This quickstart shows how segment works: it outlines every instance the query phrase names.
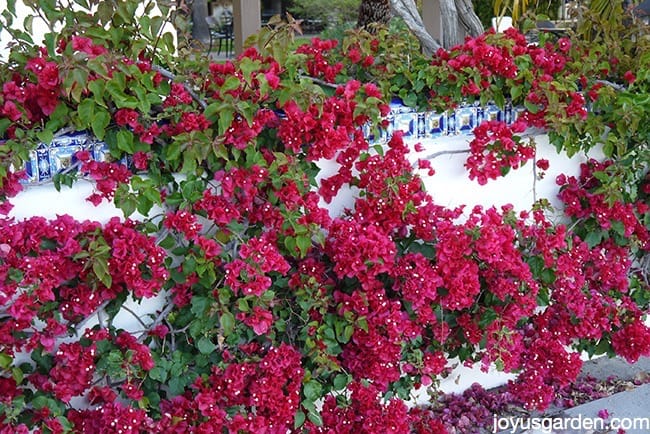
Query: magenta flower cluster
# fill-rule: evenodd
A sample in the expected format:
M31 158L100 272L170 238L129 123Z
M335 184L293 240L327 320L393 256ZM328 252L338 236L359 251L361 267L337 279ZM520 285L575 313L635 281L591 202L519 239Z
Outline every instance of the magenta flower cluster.
M361 131L369 124L381 126L388 109L381 87L346 75L351 62L386 72L378 42L350 45L342 55L336 41L314 40L281 58L268 47L249 48L234 61L191 66L178 81L154 67L144 50L131 60L111 55L111 39L99 41L62 35L55 51L41 50L24 71L13 71L0 96L7 148L16 145L54 111L103 135L115 159L130 158L133 166L93 161L87 151L77 152L81 175L97 185L90 202L113 201L128 216L136 210L145 216L142 221L114 218L104 225L63 216L53 219L0 219L0 432L249 433L445 432L446 416L405 405L413 389L432 386L453 367L451 360L520 373L508 386L512 399L530 408L543 409L579 374L582 351L615 353L631 361L650 354L650 329L644 323L649 287L635 271L634 262L649 251L647 185L642 186L638 201L609 200L599 186L609 163L587 162L579 176L557 179L571 226L552 223L540 208L517 214L510 205L499 208L449 209L434 202L408 160L409 148L398 131L385 146L372 146ZM534 146L521 144L515 135L530 126L543 127L559 106L549 104L547 84L567 67L570 45L567 39L543 46L526 45L523 36L511 30L504 35L485 35L438 56L429 66L464 98L489 90L495 79L517 80L529 108L514 124L489 120L477 126L467 167L480 184L535 157ZM554 95L567 119L583 119L587 109L579 93L561 90ZM9 199L20 193L20 172L0 172L3 216L10 211ZM354 192L354 202L339 215L330 215L327 206L344 188ZM165 300L156 312L139 316L127 301L145 303L154 296ZM118 313L137 316L138 330L123 330L114 324ZM74 108L74 91L96 115L88 118ZM336 173L323 177L317 163L326 158L339 167ZM455 103L443 91L429 95L432 104ZM526 61L535 66L530 79L519 75ZM70 73L88 64L90 75Z

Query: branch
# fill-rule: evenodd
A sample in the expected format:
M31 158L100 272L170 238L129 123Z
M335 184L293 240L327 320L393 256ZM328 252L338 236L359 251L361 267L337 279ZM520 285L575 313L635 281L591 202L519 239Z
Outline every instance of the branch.
M157 316L153 322L147 326L145 328L143 332L138 339L139 342L142 342L147 336L147 331L151 330L163 322L171 311L177 306L173 303L169 303Z
M186 83L182 83L184 88L191 96L203 109L207 109L207 103ZM176 79L175 75L171 72L157 65L152 65L152 69L158 72L166 78L172 80Z
M323 80L313 77L304 75L300 75L299 78L309 80L319 85L329 87L333 89L336 89L340 86L335 84L327 82Z
M453 150L441 151L431 154L424 158L427 160L431 160L444 155L463 154L469 153L472 151L469 149L463 149L459 150Z
M124 304L120 308L131 314L136 320L143 328L146 331L148 329L146 324L136 312Z
M606 80L598 80L595 82L600 83L606 85L613 88L614 90L618 91L622 91L626 90L626 87L622 85Z

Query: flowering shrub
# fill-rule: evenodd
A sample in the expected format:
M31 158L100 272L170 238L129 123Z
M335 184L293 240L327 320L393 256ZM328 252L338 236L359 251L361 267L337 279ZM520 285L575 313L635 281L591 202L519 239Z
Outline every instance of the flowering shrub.
M113 201L126 215L102 225L61 216L51 222L37 217L21 221L3 217L0 229L0 429L4 432L376 432L378 426L389 432L421 431L423 422L444 432L443 421L430 421L430 413L405 406L412 390L432 385L452 367L452 360L521 373L509 386L513 398L528 407L542 409L552 402L555 391L574 381L581 367L580 351L616 353L631 361L650 353L650 329L643 323L650 298L644 263L649 248L647 167L635 166L647 178L622 198L607 194L618 174L617 164L590 162L579 178L558 178L571 226L552 224L541 207L518 214L511 208L446 209L433 201L407 159L409 150L398 131L385 146L370 146L361 128L382 126L391 85L413 90L433 108L450 107L464 98L522 101L526 109L512 126L499 119L478 126L467 165L480 184L534 157L534 147L515 135L527 127L589 126L600 113L588 112L574 76L569 40L528 46L520 33L486 34L432 60L414 56L413 71L404 69L397 46L362 33L341 44L316 39L294 50L285 49L290 27L259 32L256 43L233 61L215 63L180 50L175 58L169 36L157 36L165 16L133 18L137 2L99 2L96 14L76 13L72 22L65 11L41 10L50 22L65 24L60 32L46 36L46 47L17 44L2 71L0 173L3 215L12 208L9 199L20 192L21 165L30 149L65 126L88 131L107 143L111 158L98 163L84 149L75 155L73 168L54 179L59 188L84 175L96 183L90 202ZM356 190L353 206L339 215L329 215L326 206L345 186ZM165 299L160 310L140 317L128 304L156 297ZM121 330L114 319L122 312L137 315L139 330ZM335 160L339 172L321 180L318 161ZM130 219L137 210L144 219Z

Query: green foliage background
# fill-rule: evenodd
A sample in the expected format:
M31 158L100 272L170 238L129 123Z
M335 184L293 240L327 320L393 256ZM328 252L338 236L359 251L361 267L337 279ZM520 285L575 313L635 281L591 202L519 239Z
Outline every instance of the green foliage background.
M328 24L328 27L340 25L349 22L356 22L359 7L361 0L332 0L328 1L314 0L295 0L290 2L287 8L288 12L298 18L314 20L320 20Z

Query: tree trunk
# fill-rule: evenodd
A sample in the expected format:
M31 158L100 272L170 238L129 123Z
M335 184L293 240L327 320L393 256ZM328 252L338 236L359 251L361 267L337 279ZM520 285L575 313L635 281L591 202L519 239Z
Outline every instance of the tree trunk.
M460 28L458 12L454 0L440 0L440 4L443 36L442 44L445 48L449 48L463 42L464 38L463 33Z
M474 11L472 1L470 0L455 0L456 7L458 14L458 19L468 35L475 37L483 33L484 32L484 28L480 20Z
M483 33L484 29L477 15L475 14L471 0L439 0L441 12L441 19L442 41L436 41L426 29L414 0L392 0L391 2L394 13L402 18L408 27L421 42L423 52L427 55L433 55L440 47L449 48L463 42L465 34L477 36Z
M206 0L195 0L191 2L192 20L192 38L199 41L206 42L210 40L209 28L206 21L206 17L208 16L208 8Z
M414 0L392 0L391 5L396 15L400 16L404 21L409 29L413 32L420 42L422 47L422 50L425 55L433 55L442 46L427 32Z

